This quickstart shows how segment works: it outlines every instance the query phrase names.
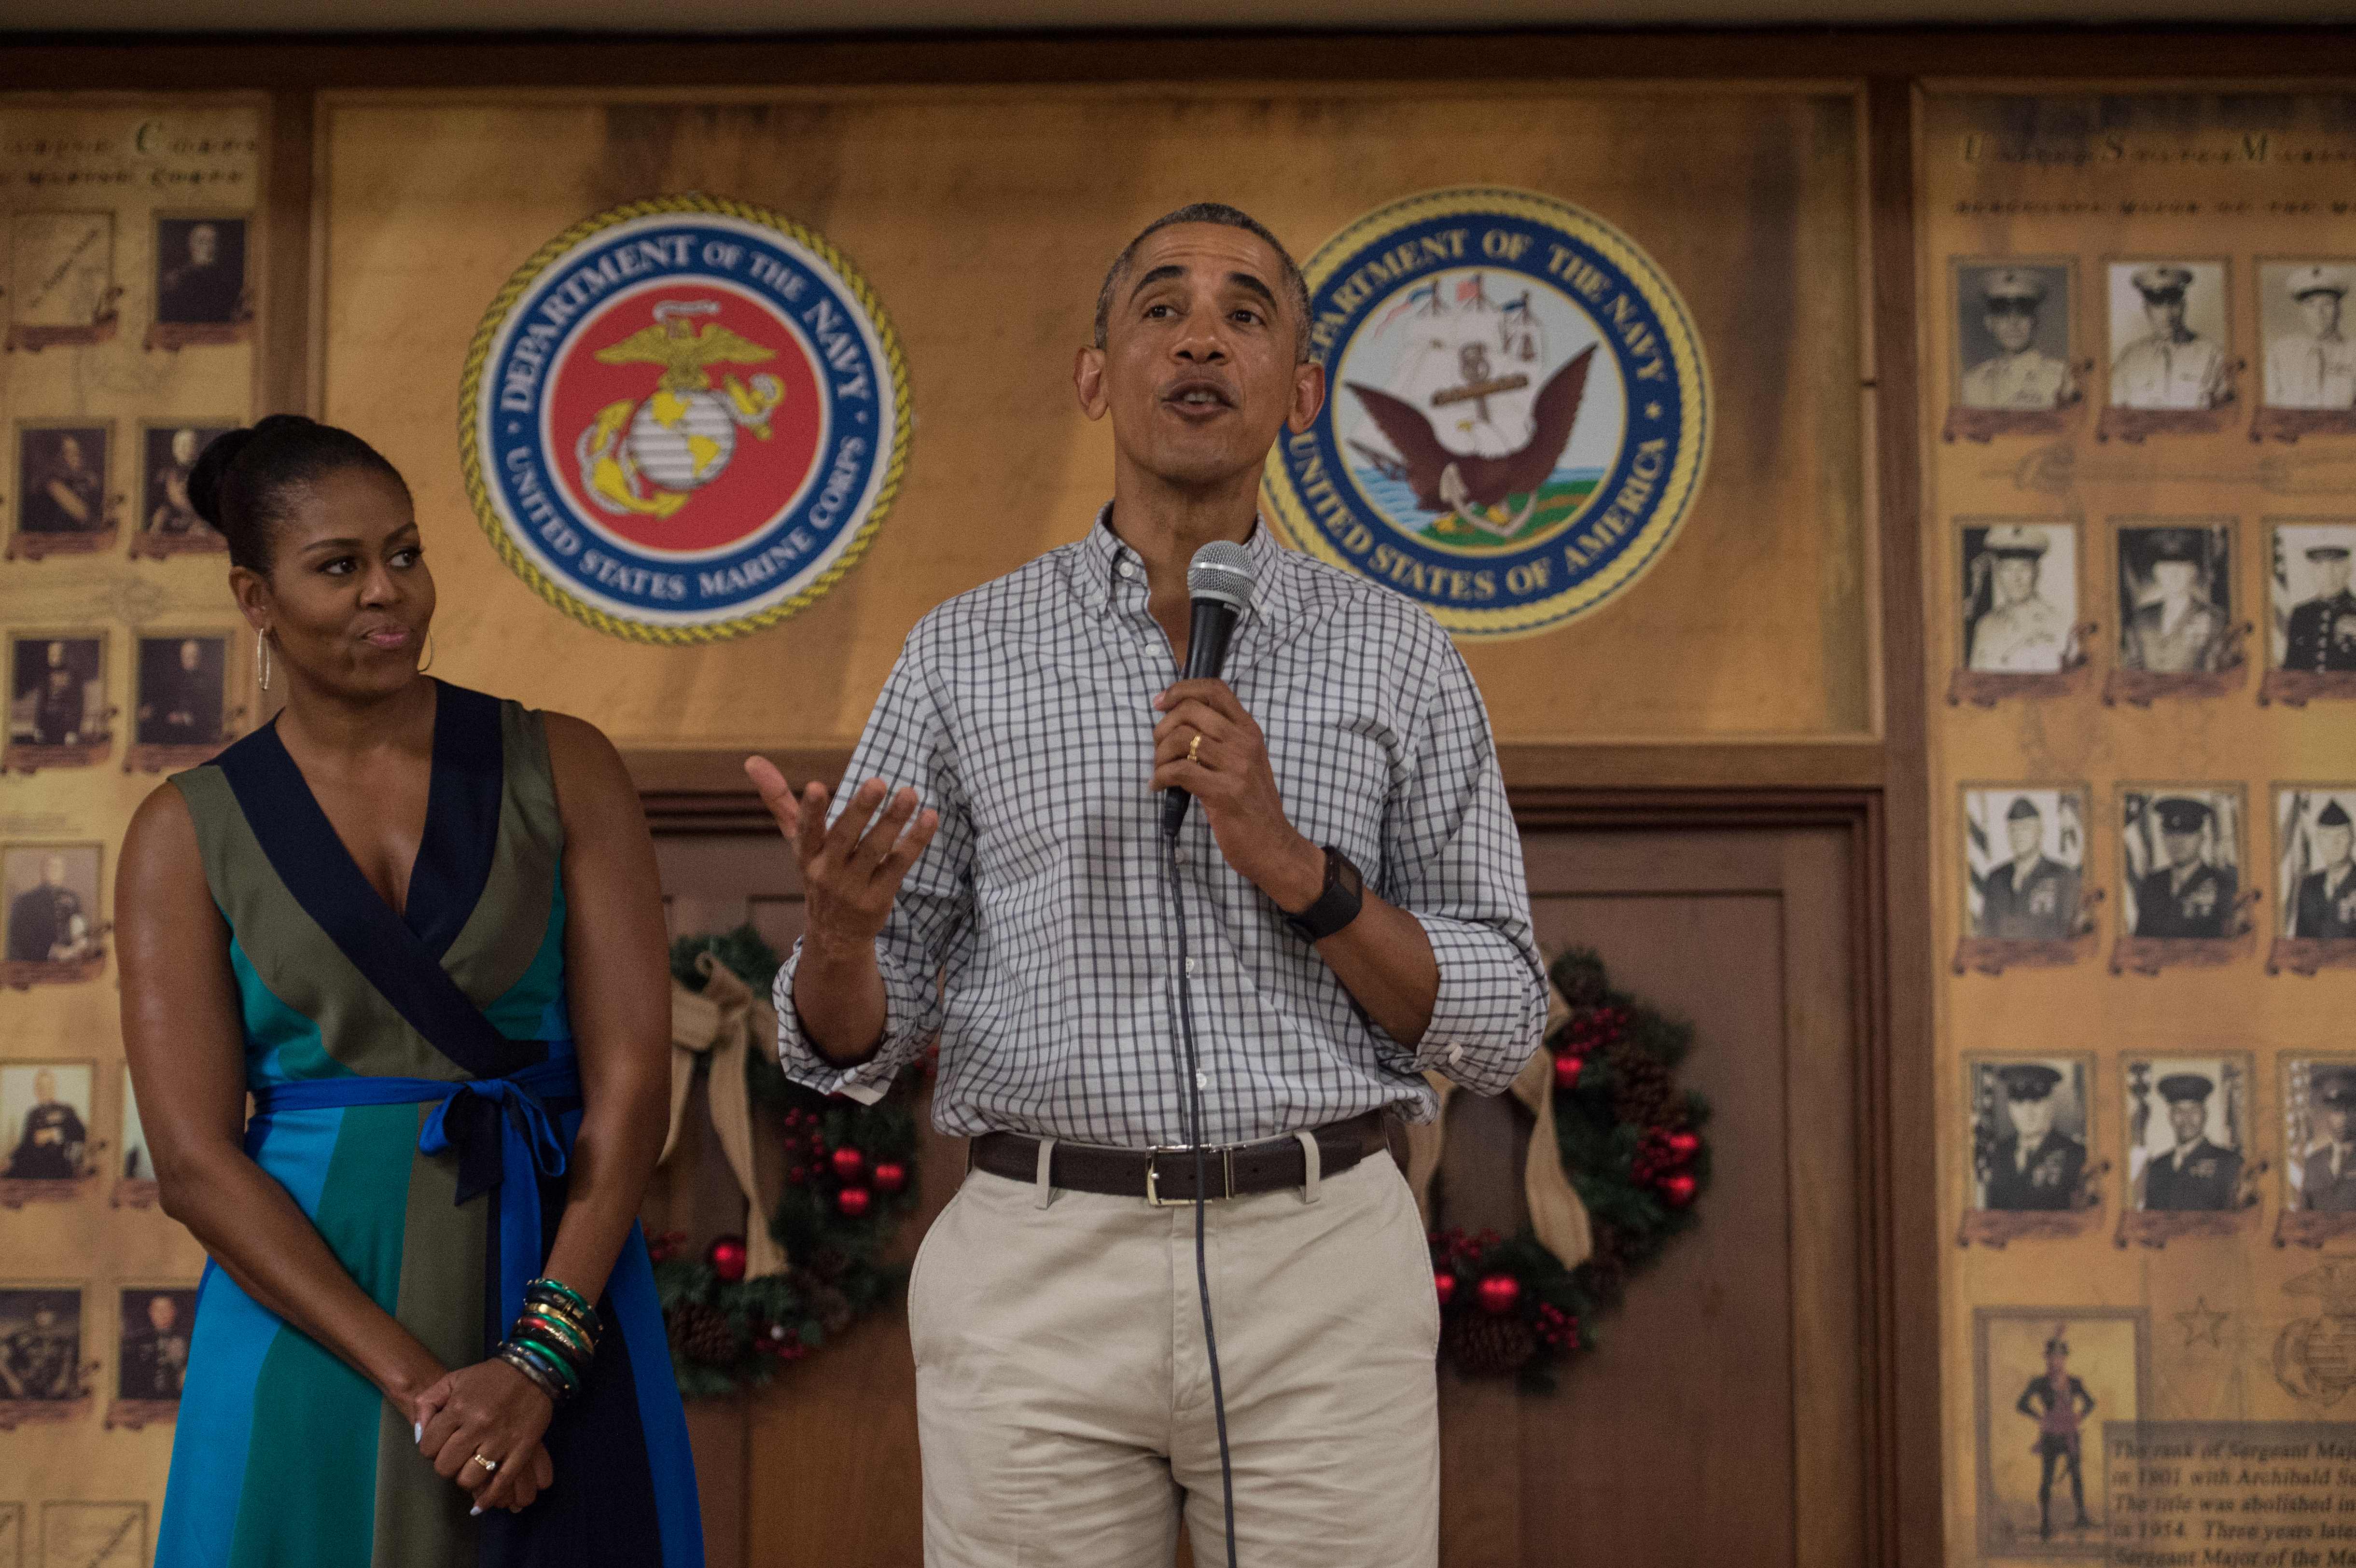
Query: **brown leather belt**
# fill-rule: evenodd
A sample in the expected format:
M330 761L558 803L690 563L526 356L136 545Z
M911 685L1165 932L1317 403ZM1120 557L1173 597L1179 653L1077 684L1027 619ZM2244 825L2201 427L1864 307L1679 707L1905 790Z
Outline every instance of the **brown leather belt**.
M1141 1199L1159 1207L1192 1203L1196 1196L1196 1157L1192 1147L1161 1147L1145 1151L1058 1142L1052 1148L1049 1185L1058 1189ZM1299 1138L1289 1136L1245 1145L1205 1148L1202 1162L1210 1200L1301 1187L1307 1179L1306 1157ZM1322 1177L1338 1175L1386 1147L1382 1112L1373 1112L1314 1129ZM1025 1183L1037 1180L1040 1139L998 1131L978 1136L969 1143L969 1168Z

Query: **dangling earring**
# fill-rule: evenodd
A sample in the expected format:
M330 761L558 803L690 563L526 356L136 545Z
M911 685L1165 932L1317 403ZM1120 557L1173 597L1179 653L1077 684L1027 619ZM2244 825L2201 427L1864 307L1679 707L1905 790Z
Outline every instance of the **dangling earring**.
M422 674L429 670L434 661L435 649L433 633L429 627L425 658L418 667L418 672Z
M269 690L272 683L272 667L268 641L268 628L257 628L257 662L260 673L260 688L265 691Z

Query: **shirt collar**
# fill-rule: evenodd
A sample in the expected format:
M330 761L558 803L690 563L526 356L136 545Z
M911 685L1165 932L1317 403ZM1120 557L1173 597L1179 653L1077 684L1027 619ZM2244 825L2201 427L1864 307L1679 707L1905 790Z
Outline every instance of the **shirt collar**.
M1292 620L1299 610L1299 590L1293 575L1298 563L1290 559L1292 552L1275 539L1264 518L1258 517L1245 545L1255 570L1255 590L1243 619L1246 624L1263 619L1274 629ZM1098 614L1108 613L1117 600L1122 563L1135 563L1142 589L1142 562L1137 552L1125 544L1110 527L1111 503L1105 504L1082 542L1083 569L1079 584L1084 602Z

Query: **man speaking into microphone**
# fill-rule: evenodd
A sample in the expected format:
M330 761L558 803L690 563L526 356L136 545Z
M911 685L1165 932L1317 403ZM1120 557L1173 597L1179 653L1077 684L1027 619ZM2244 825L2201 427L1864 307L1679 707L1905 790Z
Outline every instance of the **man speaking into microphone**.
M1421 1222L1385 1146L1385 1115L1432 1116L1431 1070L1482 1093L1502 1092L1539 1041L1546 1004L1517 838L1479 692L1446 634L1408 600L1279 546L1256 517L1261 468L1282 430L1305 431L1324 399L1299 269L1268 229L1232 207L1198 203L1158 219L1114 261L1073 377L1082 412L1113 429L1115 492L1086 538L935 609L915 627L869 720L838 803L816 782L797 795L765 760L746 765L798 858L806 885L808 933L776 980L783 1065L798 1083L872 1100L937 1034L937 1125L972 1138L972 1171L924 1240L908 1287L923 1464L926 1561L934 1568L1165 1568L1183 1511L1204 1568L1230 1560L1221 1454L1232 1453L1233 1559L1250 1568L1430 1568L1438 1555L1437 1306ZM1189 564L1221 541L1194 575L1204 599L1240 600L1220 677L1183 678L1196 627L1215 637L1225 612L1189 594ZM1193 801L1164 839L1165 791Z

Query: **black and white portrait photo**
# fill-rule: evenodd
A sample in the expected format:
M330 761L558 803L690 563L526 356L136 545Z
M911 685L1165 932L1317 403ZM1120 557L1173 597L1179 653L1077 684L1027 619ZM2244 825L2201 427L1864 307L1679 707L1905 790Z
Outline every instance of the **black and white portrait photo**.
M1973 1057L1965 1064L1971 1108L1972 1208L2004 1212L2066 1211L2077 1206L2089 1160L2088 1061L2081 1057Z
M10 704L8 741L13 746L69 747L88 744L105 731L104 638L99 635L18 635L10 638Z
M2079 662L2078 540L2076 526L2067 520L1968 519L1960 530L1964 668L1977 675L2057 675Z
M2259 268L2259 323L2264 357L2263 402L2272 409L2356 412L2356 344L2351 341L2344 318L2346 301L2356 270L2342 261L2260 262Z
M120 1330L117 1391L121 1399L151 1402L177 1402L180 1397L185 1381L197 1291L187 1286L123 1288L120 1293Z
M2275 792L2278 929L2284 936L2302 941L2356 942L2356 783L2336 785L2277 785Z
M2129 785L2121 789L2120 859L2125 907L2122 913L2127 933L2147 940L2218 939L2237 934L2243 856L2244 799L2239 786L2207 785L2161 786Z
M2161 676L2193 676L2222 672L2235 662L2232 569L2233 528L2228 520L2122 522L2115 528L2116 591L2120 632L2120 668Z
M17 499L16 528L19 534L33 536L67 536L101 534L112 525L106 492L112 429L102 422L19 426L16 494Z
M81 1291L73 1287L0 1285L0 1399L11 1402L67 1402L81 1397Z
M2228 268L2222 261L2115 261L2106 264L2109 355L2108 401L2115 407L2144 411L2196 411L2216 408L2232 397Z
M211 441L230 428L225 423L156 423L143 428L142 535L150 541L177 541L182 549L226 549L220 535L198 517L187 496L187 483L198 456Z
M0 848L0 904L5 911L5 952L11 965L79 966L98 956L98 902L101 853L97 844L48 845L21 844Z
M229 642L226 634L143 636L138 645L135 740L140 746L209 747L219 744L223 735Z
M2333 1058L2283 1058L2280 1067L2285 1100L2286 1209L2292 1211L2348 1216L2347 1224L2356 1229L2356 1055Z
M1966 787L1963 794L1965 824L1966 917L1971 934L1986 941L2047 942L2066 940L2078 933L2082 880L2086 850L2086 794L2082 788L2027 785Z
M93 1069L87 1061L39 1061L0 1064L0 1136L5 1136L5 1158L0 1158L0 1179L15 1181L72 1181L93 1171L92 1113Z
M2351 560L2356 558L2356 521L2319 519L2279 520L2269 525L2270 550L2271 645L2274 669L2319 675L2356 674L2356 587L2351 587Z
M2128 1182L2135 1208L2158 1213L2230 1212L2243 1206L2243 1181L2247 1157L2252 1076L2247 1057L2236 1054L2130 1057L2124 1064Z
M241 217L168 217L156 219L156 320L166 325L226 325L241 319L246 286L247 222Z
M1954 400L1965 409L2017 413L2050 412L2075 400L2070 352L2074 268L2068 261L2040 259L1955 259L1951 262L1958 376Z

